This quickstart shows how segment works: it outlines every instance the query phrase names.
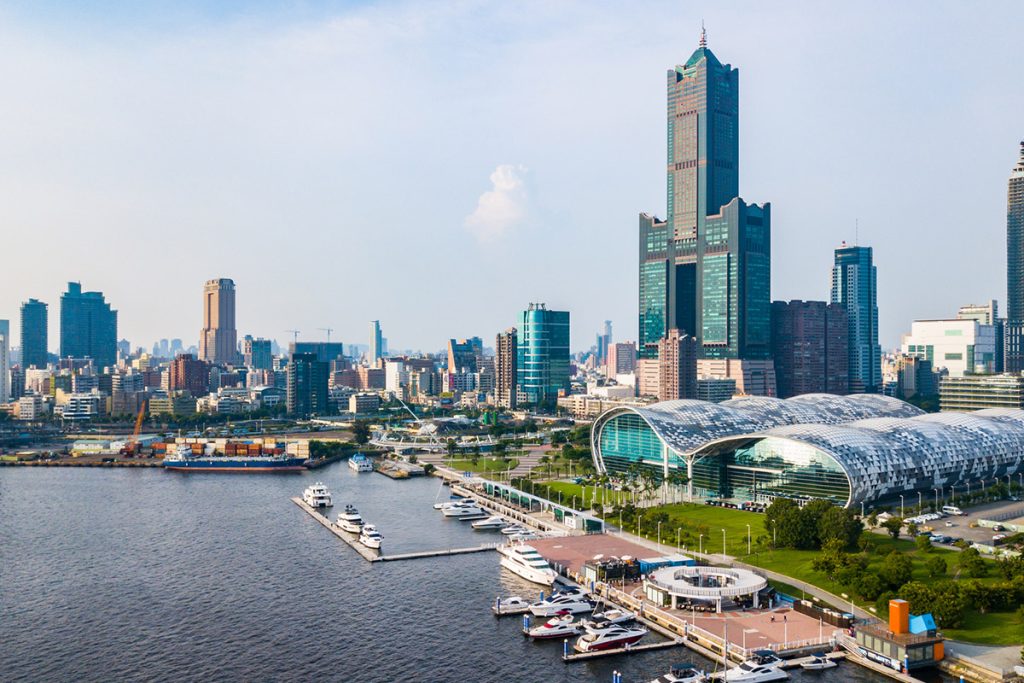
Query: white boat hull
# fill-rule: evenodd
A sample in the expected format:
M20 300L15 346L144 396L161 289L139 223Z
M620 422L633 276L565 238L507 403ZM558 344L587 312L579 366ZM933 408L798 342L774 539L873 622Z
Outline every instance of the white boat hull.
M344 531L351 533L357 534L361 532L362 525L346 521L342 521L335 524Z
M521 577L534 583L548 587L552 586L557 576L553 570L540 570L517 563L502 554L500 561L500 565L511 571Z

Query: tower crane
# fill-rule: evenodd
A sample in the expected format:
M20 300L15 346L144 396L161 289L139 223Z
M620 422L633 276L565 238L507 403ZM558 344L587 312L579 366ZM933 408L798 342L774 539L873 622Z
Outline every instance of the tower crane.
M291 329L285 331L293 334L293 342L297 344L297 339L298 335L300 332L300 330Z
M327 328L318 328L318 330L322 331L326 331L327 341L328 344L330 344L330 338L331 332L335 329L333 328L325 327Z

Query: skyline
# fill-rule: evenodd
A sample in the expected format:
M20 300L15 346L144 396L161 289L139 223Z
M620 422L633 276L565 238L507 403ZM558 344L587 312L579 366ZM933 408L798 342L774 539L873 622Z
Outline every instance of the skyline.
M138 347L175 336L196 345L203 281L230 277L238 287L237 333L286 341L293 327L315 341L331 326L333 340L365 344L367 321L379 319L392 348L440 349L449 337L481 336L488 342L533 300L572 314L572 351L589 348L606 318L614 321L616 340L636 339L635 216L642 210L664 217L664 72L693 52L704 16L710 48L740 71L741 198L773 205L772 300L827 300L833 250L843 239L875 248L882 347L890 350L915 319L955 316L957 306L997 299L1005 309L1005 183L1017 158L1023 93L1013 91L1014 28L1024 11L1009 3L991 6L983 17L949 3L920 16L912 6L824 12L789 3L767 9L733 5L698 14L664 2L628 10L579 4L536 8L519 16L481 4L426 8L399 3L319 12L291 10L132 16L104 24L83 10L64 19L42 11L0 9L0 36L11 49L0 57L0 81L12 100L0 138L11 153L0 162L8 249L31 255L46 234L47 259L20 259L0 297L0 318L11 320L12 340L20 339L19 304L33 297L50 304L50 349L58 337L59 295L69 280L103 293L119 314L119 335ZM964 225L974 258L958 258L955 278L931 279L945 258L964 255ZM963 58L965 44L984 55L984 71ZM406 77L410 60L422 66L415 79ZM415 117L392 103L411 99Z

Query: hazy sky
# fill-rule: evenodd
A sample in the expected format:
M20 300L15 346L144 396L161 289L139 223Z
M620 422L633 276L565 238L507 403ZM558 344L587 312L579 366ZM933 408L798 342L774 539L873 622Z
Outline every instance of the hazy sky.
M702 18L715 55L741 69L741 194L746 201L773 203L773 298L827 299L832 250L842 239L853 240L857 218L861 243L875 246L883 347L894 345L914 318L953 316L959 304L997 298L1004 309L1006 181L1024 134L1024 83L1020 1L979 3L547 2L216 3L92 3L26 2L0 4L0 222L2 226L0 318L10 318L16 340L19 302L35 296L50 303L51 347L56 351L60 293L69 279L105 292L120 314L119 335L146 347L162 336L197 343L204 280L230 276L238 287L238 332L288 340L287 328L318 339L332 326L332 339L366 344L368 320L379 318L392 348L439 349L449 336L483 336L489 344L530 300L571 311L573 348L586 348L606 317L620 339L636 339L637 212L665 213L665 72L695 49Z

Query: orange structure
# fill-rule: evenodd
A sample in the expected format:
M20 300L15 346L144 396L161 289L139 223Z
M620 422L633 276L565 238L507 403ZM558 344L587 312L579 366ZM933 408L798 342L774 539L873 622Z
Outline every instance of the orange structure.
M899 599L892 599L889 603L889 627L894 635L905 634L909 632L910 605L907 601Z

